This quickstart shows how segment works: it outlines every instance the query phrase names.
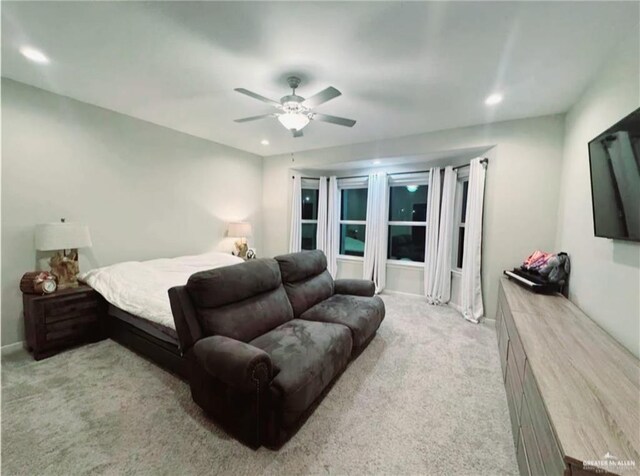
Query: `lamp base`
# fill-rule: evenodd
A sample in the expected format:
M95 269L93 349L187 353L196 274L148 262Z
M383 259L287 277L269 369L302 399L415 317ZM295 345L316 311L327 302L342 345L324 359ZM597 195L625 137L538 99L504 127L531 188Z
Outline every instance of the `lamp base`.
M77 249L71 249L69 255L58 252L50 259L49 264L50 265L52 274L56 277L57 281L58 289L64 289L75 288L79 286L77 278L79 271L78 254Z
M247 255L248 247L248 245L245 241L244 243L240 240L239 240L235 242L235 256L237 256L243 259L246 259Z

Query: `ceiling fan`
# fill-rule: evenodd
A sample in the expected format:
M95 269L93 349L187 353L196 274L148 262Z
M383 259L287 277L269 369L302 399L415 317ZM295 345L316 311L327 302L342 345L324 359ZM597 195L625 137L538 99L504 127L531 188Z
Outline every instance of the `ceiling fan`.
M292 94L283 96L279 102L260 95L243 88L236 88L235 91L259 100L271 105L279 110L276 112L234 120L235 122L242 123L271 117L276 118L287 129L291 131L294 138L303 136L302 129L312 120L316 120L349 127L353 127L357 121L349 119L313 112L312 109L342 94L334 87L329 87L306 99L294 93L302 81L297 76L291 76L286 79L289 86L292 90Z

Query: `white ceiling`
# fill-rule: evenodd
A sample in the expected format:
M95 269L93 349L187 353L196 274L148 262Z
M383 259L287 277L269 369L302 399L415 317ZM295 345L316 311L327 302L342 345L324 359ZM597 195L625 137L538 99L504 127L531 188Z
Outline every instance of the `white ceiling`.
M361 173L368 170L367 174L377 169L387 171L390 169L405 166L414 166L421 163L425 168L452 165L454 166L468 164L471 159L484 155L484 153L494 146L482 146L469 148L442 150L444 151L430 151L417 155L390 157L384 157L372 159L356 160L330 164L330 170L326 170L326 165L322 164L306 167L300 171L333 173L356 172Z
M358 2L350 3L306 2L2 2L2 72L4 76L187 133L263 155L267 155L390 138L435 130L566 111L572 105L625 33L636 32L628 41L638 43L638 2ZM239 86L276 99L287 93L285 78L295 72L304 80L297 93L307 97L331 84L344 95L318 107L318 112L356 119L358 123L352 129L314 121L304 131L305 137L295 139L274 119L237 125L232 119L271 112L269 106L232 91ZM27 44L42 50L52 59L49 65L32 64L18 53L18 47ZM504 102L489 109L483 99L494 90L504 93ZM260 145L261 139L269 139L270 146Z

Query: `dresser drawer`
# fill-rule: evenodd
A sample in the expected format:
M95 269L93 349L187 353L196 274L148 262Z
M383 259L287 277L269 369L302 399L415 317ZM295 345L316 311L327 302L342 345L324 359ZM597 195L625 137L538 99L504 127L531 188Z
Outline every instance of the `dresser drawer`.
M521 431L518 437L516 456L520 474L522 476L529 476L532 474L530 470L528 460L527 450Z
M509 340L505 322L502 318L499 325L500 329L499 332L498 343L500 359L502 371L503 384L506 378L507 367L508 349Z
M538 445L536 436L533 428L531 416L527 400L524 395L522 399L521 418L521 429L522 439L526 449L528 463L531 474L537 476L543 476L547 474L544 468Z
M503 313L504 318L511 346L511 354L513 357L515 366L515 370L518 374L520 381L523 381L524 374L525 360L526 360L523 346L518 333L516 329L514 321L509 309L505 307Z
M550 475L563 474L565 466L556 438L550 424L546 410L530 366L528 361L525 368L524 389L524 396L527 403L530 414L532 427L535 434L543 465L546 473Z
M512 341L510 339L509 344L509 353L507 361L508 370L507 371L507 378L514 394L516 406L516 413L519 423L521 419L521 407L523 391L522 382L516 369L516 365L515 361L512 357L513 353Z
M499 286L499 306L502 311L502 318L505 322L510 341L513 347L512 352L515 357L517 370L519 373L521 381L524 376L524 369L525 355L522 343L516 328L515 323L502 286Z
M512 434L514 441L514 445L517 445L517 440L519 432L520 421L519 410L522 393L518 394L514 392L510 366L508 365L505 386L510 417L511 422ZM507 352L510 353L511 349L509 343Z

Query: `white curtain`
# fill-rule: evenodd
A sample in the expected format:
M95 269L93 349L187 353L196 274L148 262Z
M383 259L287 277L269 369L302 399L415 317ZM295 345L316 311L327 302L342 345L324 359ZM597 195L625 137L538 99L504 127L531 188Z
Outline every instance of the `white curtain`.
M439 167L430 168L429 175L427 204L426 225L424 274L424 285L425 295L429 303L434 303L433 291L436 274L437 256L439 225L440 203L441 184L440 169Z
M318 191L319 189L318 202L317 227L316 238L316 249L321 250L326 254L327 242L327 220L328 208L327 191L327 177L322 176L319 178Z
M334 280L337 276L337 257L339 253L339 236L340 204L340 195L336 176L329 177L328 190L328 205L327 216L326 245L325 252L327 259L327 267Z
M291 222L289 248L289 253L301 251L301 226L302 204L301 190L302 188L302 180L300 175L294 174L292 182L292 191Z
M454 226L455 199L457 182L457 173L451 166L445 168L440 214L440 227L438 241L437 262L435 276L431 293L430 304L445 304L449 302L451 291L451 273L452 245Z
M462 272L462 292L461 296L462 312L465 319L475 323L479 322L484 313L482 296L481 275L482 220L483 216L483 204L485 177L485 169L479 158L471 160L470 168L465 226L464 250Z
M388 189L388 178L386 173L377 173L369 175L368 190L364 255L363 278L373 280L376 289L376 293L380 293L384 288L386 284L387 231Z

